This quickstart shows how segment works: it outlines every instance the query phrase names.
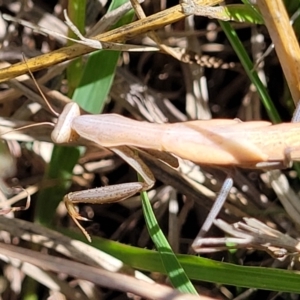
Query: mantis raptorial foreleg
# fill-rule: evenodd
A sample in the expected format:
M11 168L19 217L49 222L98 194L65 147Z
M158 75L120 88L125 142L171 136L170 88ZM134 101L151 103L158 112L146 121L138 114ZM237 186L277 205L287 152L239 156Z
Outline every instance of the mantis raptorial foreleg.
M144 180L144 182L134 182L122 184L108 186L99 188L76 192L70 193L64 197L64 202L66 206L68 212L76 224L81 230L88 240L91 241L91 239L89 235L86 231L80 224L77 220L89 220L79 215L74 207L74 204L83 203L97 204L101 204L121 201L126 199L142 191L150 189L153 185L155 181L153 175L149 169L142 160L138 156L137 152L125 146L121 146L119 147L115 147L110 149L122 158L138 172Z
M155 179L152 173L142 159L138 156L138 150L125 146L109 147L109 149L120 157L139 173L143 180L143 182L134 182L109 186L83 191L68 194L64 198L64 202L66 206L67 210L74 221L90 242L92 240L86 231L77 220L88 220L79 215L74 207L74 204L85 203L100 204L116 202L124 200L142 191L148 190L154 185ZM78 126L84 131L85 121L81 125L77 124L77 133L75 133L74 126L74 120L78 117L80 113L78 105L73 102L65 107L52 133L52 139L57 143L63 143L71 141L78 138L79 129ZM155 156L169 165L174 167L178 167L178 160L168 153L149 149L147 152ZM88 131L91 133L86 135L87 131L84 136L87 139L98 142L94 131ZM110 143L109 139L105 143Z
M91 238L87 232L80 224L77 220L83 220L87 221L88 219L83 217L79 215L74 206L74 204L84 203L97 204L101 204L121 201L126 199L147 188L143 183L139 182L131 182L133 183L128 183L109 186L88 190L70 193L64 197L64 202L66 206L68 212L73 220L83 233L91 243Z
M75 141L82 137L101 146L107 146L137 171L143 180L143 182L134 182L103 187L89 190L70 193L63 198L68 212L74 221L89 241L92 240L84 228L79 224L78 220L88 220L78 214L74 206L79 203L96 203L100 204L105 203L121 201L126 199L139 192L147 190L153 186L155 179L151 172L144 162L140 158L138 154L138 150L124 146L115 146L112 144L118 143L114 134L111 138L107 138L110 134L109 129L118 130L118 124L109 124L109 127L105 129L103 125L103 133L108 129L108 135L104 139L93 130L87 129L86 119L82 118L79 106L75 103L70 103L66 105L63 111L60 115L53 110L37 84L31 72L29 71L40 93L44 99L52 113L59 117L56 124L46 123L54 127L51 136L54 143L59 144L67 144ZM166 152L157 151L155 148L144 151L155 156L171 166L178 167L178 162L176 158ZM126 129L125 131L127 135L131 133ZM29 127L35 126L40 124L35 124ZM28 200L26 207L30 204ZM87 123L91 124L93 122L89 121ZM97 140L103 140L102 143Z

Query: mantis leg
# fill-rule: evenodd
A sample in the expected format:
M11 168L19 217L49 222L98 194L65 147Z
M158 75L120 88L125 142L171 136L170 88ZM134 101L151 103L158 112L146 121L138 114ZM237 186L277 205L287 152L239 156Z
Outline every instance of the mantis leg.
M75 223L78 226L89 242L91 242L91 238L85 229L80 224L78 220L89 220L79 215L74 206L76 204L82 203L101 204L122 201L134 195L139 192L150 189L153 185L155 181L154 177L150 170L140 158L137 153L137 152L123 145L122 147L115 147L110 149L122 158L138 172L144 180L144 182L136 182L114 185L82 191L70 193L63 198L68 212Z

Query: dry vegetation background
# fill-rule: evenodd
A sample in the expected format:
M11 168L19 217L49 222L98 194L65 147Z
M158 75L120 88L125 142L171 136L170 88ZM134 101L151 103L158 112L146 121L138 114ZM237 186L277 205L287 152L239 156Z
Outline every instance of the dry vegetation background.
M193 119L228 118L238 118L244 121L269 119L255 90L217 21L202 17L191 17L160 29L157 33L163 43L173 47L186 48L202 56L201 63L204 67L196 63L183 63L166 54L155 52L130 53L124 52L120 55L113 82L103 112L121 114L129 117L152 122L175 122ZM69 228L73 232L79 232L65 210L64 205L60 204L55 212L50 203L56 194L60 202L64 191L59 180L43 179L54 146L49 143L51 128L44 127L10 133L1 144L3 155L0 159L1 199L5 200L21 192L10 188L18 185L27 189L32 198L30 209L6 215L0 219L0 240L22 247L62 257L66 256L78 261L84 261L88 258L77 257L77 250L68 248L66 237L53 236L37 223L46 215L47 223L56 228ZM158 180L149 194L158 222L176 253L187 254L227 174L227 170L198 166L189 162L181 162L180 170L171 169L155 159L142 155ZM25 267L16 262L12 264L1 253L0 272L0 294L2 299L30 299L44 299L50 296L57 299L126 299L132 295L106 288L81 280L76 280L63 268L57 277L54 273L37 275L38 270ZM239 170L233 171L234 185L227 203L219 216L229 224L240 221L245 217L252 217L293 238L298 238L297 215L291 216L282 205L270 184L269 174L262 171ZM144 222L139 195L122 203L101 205L79 204L80 214L92 221L82 223L93 239L99 237L142 248L154 249ZM55 121L44 102L37 98L39 94L28 78L24 77L0 83L0 96L1 134L9 129L33 122ZM88 189L94 187L136 181L136 172L109 150L90 147L81 155L71 177L71 186L67 191ZM32 58L66 46L66 39L41 35L21 25L3 20L0 15L0 63L2 67L22 61L23 57ZM0 1L0 11L67 35L67 28L63 21L62 10L68 6L67 0L53 1L6 1ZM242 265L297 269L298 261L292 256L279 260L271 256L285 248L255 240L234 252L226 251L204 254L207 258ZM283 121L290 122L293 107L277 56L273 50L257 69ZM40 80L47 97L58 111L62 110L70 93L65 63L35 72L34 76ZM241 299L291 299L289 294L250 290L241 290L229 286L197 281L195 285L199 293L220 299L232 299L247 292ZM235 22L234 26L245 48L255 62L272 42L265 26ZM89 0L86 9L86 29L90 28L106 13L108 5L106 1ZM148 16L179 3L175 1L145 1L142 7ZM37 200L37 193L46 187L59 185L61 189L48 196L46 203ZM283 172L296 193L299 188L296 172L292 169ZM129 40L133 44L153 44L145 34ZM147 272L148 276L160 283L168 283L162 274ZM223 237L227 235L215 226L206 236L213 237ZM55 241L51 246L45 245L42 236ZM297 252L296 241L291 245L287 252ZM90 250L80 243L81 256ZM19 223L14 217L36 223ZM60 292L51 285L55 282L60 286ZM65 252L58 251L59 245L66 247ZM22 191L23 199L27 195Z

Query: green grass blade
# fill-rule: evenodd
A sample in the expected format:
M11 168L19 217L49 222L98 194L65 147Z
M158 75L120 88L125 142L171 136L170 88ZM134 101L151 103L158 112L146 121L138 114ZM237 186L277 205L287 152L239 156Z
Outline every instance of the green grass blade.
M234 50L238 56L247 74L251 81L255 86L259 94L263 104L272 122L277 123L281 122L281 119L270 97L266 88L260 79L257 73L254 69L254 66L252 62L243 45L238 37L236 32L230 24L229 22L219 21L220 25L225 33L231 44Z
M73 169L78 160L80 156L80 152L78 148L70 147L54 146L52 154L51 161L48 166L44 179L44 184L49 184L54 186L43 189L39 193L37 202L36 206L35 217L35 221L39 222L45 226L49 226L52 221L57 207L59 203L62 199L71 184L72 175Z
M147 227L152 240L154 243L159 253L166 272L173 286L183 293L198 294L194 287L190 281L184 270L177 259L177 258L160 228L158 223L153 212L148 196L146 192L142 192L141 195L142 202L142 206Z
M80 104L85 110L91 113L99 113L102 111L113 81L116 68L120 53L119 51L100 50L90 55L84 70L79 87L74 91L73 100ZM132 10L125 14L112 28L119 27L132 21L134 15ZM114 0L107 11L111 11L118 7L128 0ZM86 99L85 103L83 104L81 99Z
M91 54L87 63L81 80L80 85L75 91L72 99L76 102L87 111L91 113L99 113L103 110L107 96L110 90L113 81L116 65L119 58L119 52L114 51L110 51L110 53L106 53L109 51L99 51Z
M230 19L230 20L238 22L246 22L254 24L263 24L264 22L262 17L261 16L251 5L233 4L234 5L228 5L224 7L224 10L226 14Z
M188 277L193 280L204 281L243 287L293 293L300 293L300 275L299 271L295 271L278 269L261 267L250 267L221 262L216 261L201 257L189 255L176 255L179 262L184 269ZM149 272L157 272L168 275L167 274L160 255L157 251L148 250L123 244L98 237L93 237L92 246L106 252L122 261L126 264L137 269ZM85 237L81 234L65 229L59 229L60 232L73 238L87 243Z
M240 266L227 263L219 262L200 257L187 255L177 255L179 262L182 266L190 279L202 281L213 282L248 288L253 288L277 291L282 292L287 292L300 293L300 286L299 284L300 276L299 272L259 267L254 267ZM159 254L153 251L125 245L116 242L101 240L100 242L98 239L93 240L93 245L99 249L105 251L133 267L142 270L152 272L160 272L166 274Z
M78 0L74 0L72 1L68 1L68 15L79 31L84 35L85 31L85 23L86 5L86 1ZM71 98L80 81L83 65L83 61L81 56L69 63L67 70L68 88L69 89L68 93ZM75 39L79 39L70 28L68 31L68 37ZM68 40L67 45L75 44L75 42Z

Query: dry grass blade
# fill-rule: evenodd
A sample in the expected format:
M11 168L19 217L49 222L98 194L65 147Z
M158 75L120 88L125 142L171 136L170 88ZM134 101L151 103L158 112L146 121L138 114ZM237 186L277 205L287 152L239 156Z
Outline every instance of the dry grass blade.
M204 238L198 241L195 250L199 253L205 253L221 251L230 248L234 249L241 248L251 248L265 251L274 257L281 260L285 258L288 255L299 255L299 241L289 236L271 228L254 218L244 218L244 223L240 222L230 225L222 220L220 219L215 220L215 225L228 234L234 237L216 238Z
M93 38L93 39L105 42L121 42L133 37L178 21L186 17L186 16L182 11L181 5L177 5L173 7L152 15L148 17L99 35ZM49 67L56 64L66 61L91 52L96 50L86 46L76 44L71 46L62 48L47 54L45 54L27 61L28 66L24 63L19 63L0 70L0 82L3 82L15 77L25 74L29 67L32 72ZM200 5L215 5L221 2L220 0L202 0L196 2Z
M0 259L6 263L10 264L9 270L11 270L6 273L13 273L15 277L19 277L15 275L18 271L24 273L29 277L35 280L52 291L52 293L59 293L71 299L79 299L86 300L91 299L86 296L83 292L77 289L74 296L74 288L69 285L64 281L60 279L54 274L50 272L45 271L40 268L33 265L29 263L23 262L17 259L2 255L0 255ZM15 283L18 282L16 278Z
M282 0L259 0L257 4L262 14L272 40L287 81L295 104L297 104L300 98L300 54L299 45L295 34L290 22L289 18Z
M56 272L62 272L71 276L87 280L106 287L131 293L149 299L156 299L160 300L171 299L181 300L186 299L199 299L208 300L213 298L202 296L203 297L192 295L183 295L169 287L158 284L153 284L133 278L127 275L114 273L89 266L79 263L60 258L30 250L2 243L0 251L2 255L15 258L25 262L27 262L42 268Z
M159 46L161 50L179 60L181 59L181 54L177 51L163 44L162 43L160 39L154 31L150 31L149 33L148 31L148 36ZM138 18L141 19L141 20L146 18L146 16L140 4L137 0L131 0L132 5Z
M119 272L131 274L134 272L130 267L125 265L119 260L106 253L80 241L72 239L59 233L36 224L17 219L0 218L0 229L8 232L14 236L20 238L21 240L31 242L41 246L55 251L69 258L95 267L99 267L112 272ZM135 271L136 276L142 277L142 273Z
M294 191L290 185L287 178L281 171L277 170L273 170L266 173L264 177L266 180L272 187L278 198L288 214L295 223L296 224L300 225L300 220L299 201L299 197Z

